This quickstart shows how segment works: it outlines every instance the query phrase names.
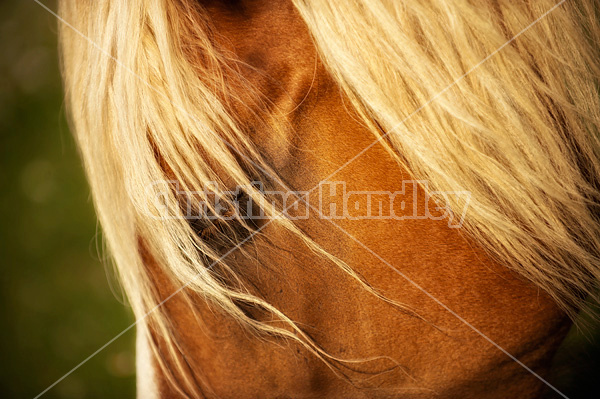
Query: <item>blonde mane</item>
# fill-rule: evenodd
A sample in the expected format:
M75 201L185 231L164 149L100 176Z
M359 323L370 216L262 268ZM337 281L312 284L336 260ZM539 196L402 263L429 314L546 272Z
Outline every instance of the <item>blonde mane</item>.
M465 231L497 260L545 290L571 316L577 315L587 297L595 297L600 277L600 225L598 217L600 162L600 104L598 94L600 71L600 13L597 1L566 1L525 32L521 31L556 5L556 1L542 0L529 2L456 0L356 1L293 0L308 28L323 62L373 133L416 179L427 180L432 191L469 190L472 195L464 223ZM171 346L174 360L177 344L150 277L139 249L141 243L176 285L199 294L251 329L297 340L325 359L330 357L284 314L264 300L251 294L220 252L204 241L185 218L158 219L161 209L150 199L155 182L175 180L181 190L201 193L208 182L248 188L245 194L260 204L277 225L302 239L308 248L339 266L375 295L380 295L346 264L324 250L289 219L281 216L283 210L250 185L255 176L278 176L249 139L243 121L249 118L264 128L276 131L289 121L277 113L251 114L248 103L267 103L240 74L233 55L219 46L209 18L198 2L190 0L62 1L59 14L89 40L64 24L60 29L63 74L68 108L107 245L137 318L147 316L161 338ZM238 303L250 304L270 313L282 323L261 323L245 315ZM181 206L175 192L167 191L164 204L172 210ZM238 217L242 229L251 233L257 229ZM461 198L453 198L452 208L463 209ZM232 227L223 234L237 244ZM205 194L199 194L205 203L215 202Z

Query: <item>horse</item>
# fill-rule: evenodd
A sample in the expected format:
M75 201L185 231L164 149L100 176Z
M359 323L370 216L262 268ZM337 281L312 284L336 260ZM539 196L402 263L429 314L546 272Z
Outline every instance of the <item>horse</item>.
M600 242L599 204L600 50L599 2L589 0L511 2L507 0L359 0L332 2L321 0L60 0L60 50L67 109L84 164L103 235L137 321L137 381L139 398L487 398L565 396L548 381L549 362L578 314L597 298Z

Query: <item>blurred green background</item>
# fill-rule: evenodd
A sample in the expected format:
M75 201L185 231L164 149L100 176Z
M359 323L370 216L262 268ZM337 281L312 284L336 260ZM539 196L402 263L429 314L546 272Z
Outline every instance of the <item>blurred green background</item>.
M64 117L63 102L56 47L57 19L32 0L0 1L0 168L0 252L2 267L0 273L1 319L0 338L0 398L30 398L34 397L133 322L129 309L120 302L121 294L113 278L107 278L107 270L99 260L97 245L99 239L92 203L75 145ZM134 330L132 329L48 392L43 398L69 398L134 397ZM56 0L43 0L51 9L56 10Z
M0 273L1 319L0 338L0 398L33 398L134 321L129 310L122 302L118 285L99 259L99 237L89 192L75 146L65 121L56 49L56 19L32 0L0 2L0 190L0 254L3 264ZM130 330L45 394L43 398L134 398L134 331ZM600 398L600 336L597 327L584 337L574 329L556 359L553 383L571 398ZM45 0L44 4L56 11L56 0Z

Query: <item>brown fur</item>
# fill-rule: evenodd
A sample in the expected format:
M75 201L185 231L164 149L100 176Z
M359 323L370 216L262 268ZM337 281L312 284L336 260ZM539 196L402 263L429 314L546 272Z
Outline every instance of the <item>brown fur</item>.
M299 240L271 225L261 235L243 247L255 255L254 259L235 252L227 257L256 292L295 321L328 353L343 358L390 357L351 365L338 365L342 378L297 343L250 334L236 322L191 292L201 322L194 318L186 303L177 295L165 304L190 372L206 397L235 398L430 398L535 398L545 389L543 383L327 221L313 217L300 223L300 227L331 253L341 258L387 297L407 305L419 316L401 311L364 290L346 274L305 249ZM286 0L272 1L213 2L207 6L220 41L251 67L243 68L244 74L291 122L285 138L270 136L266 130L256 129L252 139L282 177L294 190L308 190L372 142L372 134L358 122L340 91L319 62L312 41L294 7ZM550 358L568 330L568 319L547 296L491 259L459 230L449 228L446 221L420 220L335 220L341 227L537 373L546 375ZM346 181L349 190L399 191L403 180L411 179L379 144L340 171L333 180ZM148 255L146 260L162 299L176 290ZM155 366L161 397L177 397L159 368ZM264 322L265 316L251 307L246 310L251 316ZM412 207L412 192L407 192L407 213ZM314 191L310 200L318 201Z

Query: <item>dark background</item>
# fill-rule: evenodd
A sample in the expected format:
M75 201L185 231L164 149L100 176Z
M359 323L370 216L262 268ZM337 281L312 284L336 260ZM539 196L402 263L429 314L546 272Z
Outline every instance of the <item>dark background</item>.
M89 193L75 145L65 122L56 48L57 19L32 0L0 1L0 161L0 304L0 398L33 398L119 333L133 322L129 308L123 304L122 295L109 267L101 261L101 242ZM46 393L43 398L65 398L134 397L134 331L130 330ZM573 329L555 360L555 376L551 381L570 398L600 398L600 329L596 327L584 336ZM43 0L44 4L56 11L56 0Z
M133 321L129 308L123 305L122 296L109 268L103 266L99 258L101 244L89 191L73 139L65 121L56 47L57 19L32 0L5 0L0 2L0 257L2 264L0 271L0 398L33 398L124 329ZM134 332L133 328L48 392L41 398L132 398L135 394ZM56 0L41 0L51 9L56 10Z

